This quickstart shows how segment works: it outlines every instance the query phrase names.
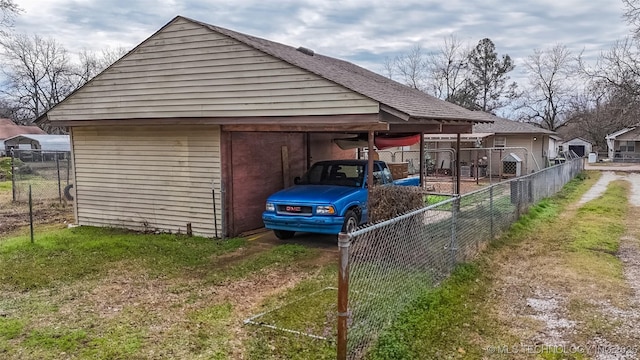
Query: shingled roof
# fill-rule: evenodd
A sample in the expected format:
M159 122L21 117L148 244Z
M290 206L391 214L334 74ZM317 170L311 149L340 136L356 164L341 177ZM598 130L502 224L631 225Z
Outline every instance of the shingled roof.
M529 123L520 122L499 117L483 112L477 111L478 115L484 117L488 120L492 120L494 123L480 123L473 126L473 133L488 133L505 134L509 133L514 134L543 134L556 135L557 133Z
M9 119L4 119L0 118L0 139L3 140L17 135L26 134L46 134L43 130L36 126L24 126L18 125Z
M344 87L368 97L404 115L404 120L412 119L448 121L470 121L487 123L493 121L484 116L456 105L437 98L392 80L349 62L316 53L310 50L302 48L295 48L290 46L226 29L179 16L179 17L199 24L243 43L267 54L315 74Z

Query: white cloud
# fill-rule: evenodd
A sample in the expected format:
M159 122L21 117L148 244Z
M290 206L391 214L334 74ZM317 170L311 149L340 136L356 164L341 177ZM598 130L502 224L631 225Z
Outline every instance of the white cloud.
M484 36L493 40L500 54L508 53L518 64L536 48L546 48L559 43L566 44L575 54L583 50L591 60L629 32L622 18L622 4L605 0L534 0L522 1L488 0L481 2L471 2L467 0L397 0L392 2L385 0L215 0L141 0L137 1L123 0L106 1L90 0L23 0L17 2L25 11L16 22L16 31L54 37L72 52L85 48L99 50L106 47L134 47L178 14L223 27L295 46L306 46L320 53L350 60L374 70L379 69L385 57L391 57L408 51L415 45L434 50L442 44L444 38L452 34L474 46Z

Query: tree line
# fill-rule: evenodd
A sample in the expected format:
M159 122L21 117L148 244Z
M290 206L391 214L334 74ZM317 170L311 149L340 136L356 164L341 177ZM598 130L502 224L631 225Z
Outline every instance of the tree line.
M76 54L72 54L53 38L46 38L36 34L30 35L15 33L10 31L16 16L22 11L13 0L0 0L0 69L0 74L3 78L3 83L0 87L0 117L12 119L20 124L29 124L41 115L126 53L124 48L106 48L99 52L84 49Z
M384 75L409 86L469 109L504 115L511 119L535 124L543 128L585 138L604 147L604 136L625 126L636 125L640 111L640 0L622 0L625 11L625 20L633 27L628 37L619 40L609 49L603 50L596 63L588 63L581 54L573 54L565 45L559 44L545 49L535 49L519 65L507 54L499 54L493 41L488 38L481 39L475 46L465 44L454 36L447 37L436 51L429 52L417 45L408 52L383 61ZM22 11L13 0L0 0L0 72L5 81L0 88L0 117L7 117L28 124L123 55L126 49L105 49L100 52L85 50L73 55L54 39L33 35L17 34L10 31L15 19ZM511 75L516 66L521 66L527 78L520 85L511 79Z
M499 55L491 38L483 38L473 47L452 36L447 37L435 51L427 52L420 46L415 46L408 52L384 61L383 70L386 76L437 97L469 109L502 114L514 120L532 123L545 129L557 131L566 136L579 136L591 141L602 148L606 148L604 136L625 127L639 124L640 118L640 0L622 0L625 10L624 19L633 27L630 35L615 42L611 48L602 51L595 64L586 62L582 53L574 54L562 43L547 48L536 49L520 64L526 77L522 84L511 81L510 75L517 65L508 54Z

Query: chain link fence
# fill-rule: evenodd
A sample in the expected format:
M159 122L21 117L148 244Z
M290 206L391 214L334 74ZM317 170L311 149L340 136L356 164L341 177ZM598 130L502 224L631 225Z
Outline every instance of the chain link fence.
M61 203L65 200L65 190L73 181L71 169L70 151L64 151L19 150L15 149L11 151L12 161L12 194L14 202L28 202L29 190L31 184L32 192L32 197L34 201L57 201Z
M361 229L349 234L339 234L340 255L338 308L338 359L362 359L380 335L409 303L427 290L436 286L451 273L456 264L470 260L480 252L489 242L511 226L530 205L557 192L568 182L583 170L583 159L577 159L525 176L492 185L465 195L452 198L434 205Z

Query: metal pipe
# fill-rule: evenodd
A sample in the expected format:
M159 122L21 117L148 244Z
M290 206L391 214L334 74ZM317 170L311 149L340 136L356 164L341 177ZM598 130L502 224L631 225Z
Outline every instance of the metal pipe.
M348 350L347 343L348 321L349 316L348 307L349 270L349 249L351 242L351 234L340 233L338 236L339 258L338 291L338 301L337 342L337 360L346 360Z
M33 213L32 194L32 187L30 183L29 188L29 199L28 197L29 203L29 208L30 228L30 237L31 243L34 243L34 234L33 217Z
M460 158L461 135L460 132L459 134L458 132L456 139L456 155L455 159L456 167L456 185L455 194L456 194L460 195L461 191L461 186L460 171L461 171Z
M222 210L221 208L222 232L222 240L225 240L226 238L227 231L226 226L226 193L224 185L224 182L221 182L221 204Z
M374 132L369 130L368 135L368 163L367 182L368 198L367 205L367 209L371 209L370 205L372 196L372 191L374 184L373 171L374 173L374 151L375 153L374 146ZM369 216L369 222L371 219ZM370 210L368 213L370 214Z
M494 234L494 220L493 201L494 197L493 194L494 186L490 186L489 190L490 200L490 240L493 240L495 235Z
M16 202L16 175L14 159L15 156L14 149L11 149L11 166L12 186L12 194L13 202Z
M425 182L425 173L424 175L425 167L425 163L424 136L424 132L420 132L420 144L419 165L420 188L424 188Z
M218 238L218 233L217 214L216 204L215 189L212 183L212 194L213 210L214 224L215 238Z
M58 187L59 197L59 202L61 205L62 201L62 192L61 183L60 168L59 157L57 151L55 154L56 158L57 174Z
M457 214L459 210L460 202L460 197L459 195L454 198L452 209L451 224L451 239L449 249L450 252L451 270L455 267L456 263L457 243Z

